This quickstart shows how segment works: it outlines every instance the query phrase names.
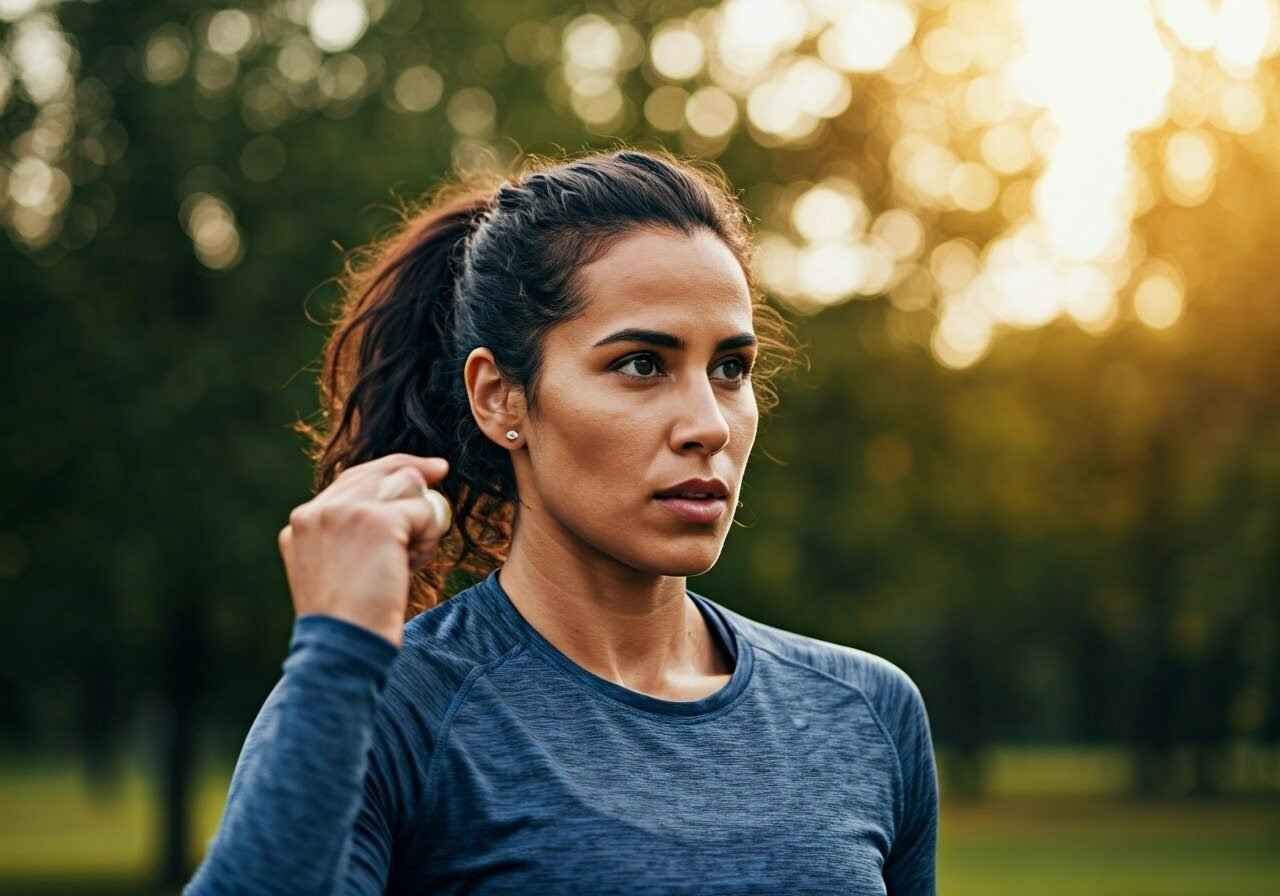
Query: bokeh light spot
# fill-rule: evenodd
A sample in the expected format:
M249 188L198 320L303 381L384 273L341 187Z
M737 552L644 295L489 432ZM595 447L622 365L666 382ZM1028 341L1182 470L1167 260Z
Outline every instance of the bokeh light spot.
M954 29L946 27L930 30L921 41L921 55L925 62L933 71L946 76L960 75L969 66L971 58L967 43L962 35Z
M345 53L326 58L317 76L317 85L326 97L339 102L351 99L359 95L366 88L368 77L367 67L359 56L349 53Z
M598 129L607 129L619 120L623 112L625 101L621 91L612 79L602 76L596 76L578 82L571 96L571 104L576 114L586 123Z
M948 188L952 200L958 208L972 212L984 211L994 203L999 194L999 181L985 165L970 162L966 162L955 167L950 176Z
M1212 192L1215 183L1216 163L1216 151L1212 138L1203 131L1180 131L1170 136L1165 145L1164 156L1165 162L1163 184L1167 195L1176 203L1187 206L1194 206L1203 203Z
M24 17L33 11L41 4L42 0L0 0L0 21L13 22Z
M844 112L852 101L852 90L847 77L815 59L804 58L796 61L787 68L783 79L786 87L799 102L806 113L821 118L832 118Z
M30 208L37 208L43 203L53 187L54 171L45 161L34 157L26 157L18 161L13 167L9 176L8 189L9 195L17 204Z
M929 256L929 269L935 280L945 293L957 293L964 289L977 275L980 269L978 254L974 246L966 240L956 238L936 246Z
M679 130L684 123L685 109L690 95L683 89L673 85L665 85L654 90L647 98L644 105L644 115L651 125L659 130L671 132Z
M180 220L192 240L195 253L200 262L211 269L226 269L238 263L243 253L243 243L237 227L234 215L229 206L219 197L204 193L193 193L184 200L179 213Z
M855 233L860 233L866 226L868 215L866 207L851 185L832 181L813 187L800 196L792 207L792 222L798 233L813 243L847 242Z
M1182 288L1178 281L1167 272L1155 272L1142 279L1135 290L1133 298L1134 311L1141 322L1152 329L1165 329L1172 326L1182 314L1184 300Z
M623 52L623 41L619 32L609 20L597 14L588 14L576 18L565 30L563 40L563 52L566 63L582 69L611 72L617 69Z
M899 208L885 211L876 218L870 229L871 234L881 241L896 258L901 260L915 258L924 246L925 230L919 219L909 210Z
M718 9L717 44L719 62L727 69L740 75L754 76L767 70L781 53L794 47L804 38L808 19L807 9L801 0L726 0Z
M866 0L851 5L834 26L825 32L819 42L819 51L823 59L834 67L851 72L875 72L886 68L911 40L915 31L915 19L905 6L892 0Z
M984 162L996 171L1005 174L1016 174L1028 167L1034 159L1034 151L1030 141L1024 131L1013 123L1002 123L985 132L981 140L980 149Z
M317 47L328 52L342 52L353 46L363 35L368 25L368 12L363 0L317 0L311 7L307 17L307 24L312 39Z
M1251 83L1233 82L1224 89L1216 108L1216 122L1225 129L1240 134L1250 134L1262 127L1266 119L1266 106L1256 86Z
M394 82L393 93L396 102L405 111L419 113L430 110L439 102L443 94L444 85L443 78L435 69L426 65L417 65L409 68L400 73Z
M276 68L289 80L300 84L308 82L315 77L319 70L323 57L311 41L301 37L290 40L282 45L277 53Z
M1267 0L1223 0L1217 11L1214 33L1214 54L1224 69L1241 74L1250 74L1262 57L1271 49L1268 45L1276 25L1273 5Z
M719 87L708 86L700 88L689 97L685 113L690 127L700 135L710 138L718 138L726 135L733 130L738 121L738 106L733 97Z
M836 244L815 246L800 250L797 259L797 284L806 296L824 304L832 304L853 295L861 288L868 272L867 258L853 246Z
M705 61L705 48L696 30L686 22L673 22L660 25L650 43L650 54L654 67L664 77L674 80L683 80L694 77L701 71Z
M183 75L187 68L190 54L184 31L173 25L167 25L156 29L148 39L143 56L143 67L147 79L154 84L163 85L171 83Z
M989 347L992 335L991 321L980 311L966 304L958 302L946 308L931 340L931 348L936 359L945 366L955 369L961 369L970 366L982 357Z
M447 105L446 114L451 126L460 134L467 136L478 136L490 133L495 125L497 109L495 100L489 92L481 88L471 87L458 90L450 99Z
M206 42L210 49L224 55L235 55L247 48L254 37L254 22L246 12L240 9L228 8L216 12L209 20L206 33Z

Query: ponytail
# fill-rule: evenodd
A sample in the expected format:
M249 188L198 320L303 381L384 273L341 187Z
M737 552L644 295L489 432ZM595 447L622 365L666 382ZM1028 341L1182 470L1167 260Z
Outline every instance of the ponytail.
M453 528L443 537L437 561L414 577L408 608L411 615L439 602L445 575L452 568L481 575L503 562L510 539L511 509L492 500L484 483L465 483L457 470L457 449L466 428L478 430L463 396L461 407L451 377L458 360L452 341L456 280L465 242L475 223L492 205L493 191L475 189L443 199L409 216L392 236L348 258L340 283L344 295L324 353L320 390L324 427L297 426L311 440L317 492L328 486L344 469L394 452L443 457L451 462L450 475L438 487L457 509Z

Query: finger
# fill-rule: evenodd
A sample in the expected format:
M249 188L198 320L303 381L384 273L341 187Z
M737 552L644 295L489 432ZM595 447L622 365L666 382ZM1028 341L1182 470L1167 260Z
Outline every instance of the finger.
M433 547L448 530L448 520L441 517L437 502L423 499L421 495L408 498L403 498L387 502L383 506L403 516L408 525L406 545L420 551L427 547Z
M403 467L402 468L378 480L375 489L374 496L376 500L385 501L409 497L421 494L426 485L425 479L417 467Z
M429 484L441 481L448 472L448 462L441 458L418 458L411 455L399 454L389 456L352 468L319 494L327 500L334 497L349 498L356 496L365 496L379 500L410 495L420 490L416 487L410 488L408 483L402 480L404 491L399 493L380 491L382 479L402 470L415 477L418 484ZM390 462L392 457L401 458L403 462L397 466Z
M436 482L444 478L448 471L449 465L447 460L441 457L425 457L402 452L387 455L350 467L342 475L348 478L389 473L401 467L409 466L420 469L428 482Z
M410 498L416 496L426 500L432 507L438 522L433 528L441 533L449 531L452 521L452 507L446 497L438 491L428 488L418 469L406 467L381 480L377 488L376 500L389 501Z

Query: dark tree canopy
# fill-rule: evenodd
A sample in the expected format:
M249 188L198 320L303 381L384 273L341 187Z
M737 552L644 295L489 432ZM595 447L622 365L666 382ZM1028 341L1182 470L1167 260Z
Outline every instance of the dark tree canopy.
M175 879L189 860L186 797L201 750L231 756L281 662L291 614L274 535L311 480L292 422L315 411L316 359L343 252L382 232L398 207L457 170L502 169L524 158L627 143L662 146L721 165L759 223L759 280L797 322L810 367L785 384L746 481L745 507L721 563L695 587L760 619L883 654L911 672L929 700L937 742L963 765L996 740L1127 742L1143 759L1142 787L1172 787L1172 751L1280 739L1280 344L1280 239L1271 223L1280 207L1275 3L1227 4L1210 38L1163 3L1134 19L1115 4L1010 3L800 0L588 4L326 0L238 4L0 1L0 268L4 273L4 519L0 524L0 721L9 751L77 750L104 776L126 749L156 750L171 820L165 873ZM1216 787L1207 759L1195 786Z

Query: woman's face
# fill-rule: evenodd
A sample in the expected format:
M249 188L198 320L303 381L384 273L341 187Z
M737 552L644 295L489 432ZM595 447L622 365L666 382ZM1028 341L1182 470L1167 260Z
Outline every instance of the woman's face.
M717 560L732 519L758 423L756 400L747 374L756 356L751 299L744 273L728 246L708 231L691 237L672 231L643 231L626 236L581 272L586 304L584 313L549 330L534 410L525 425L527 451L515 456L522 505L521 528L532 524L574 551L605 556L628 567L661 575L683 576L704 573ZM713 497L665 497L676 492L717 494Z

